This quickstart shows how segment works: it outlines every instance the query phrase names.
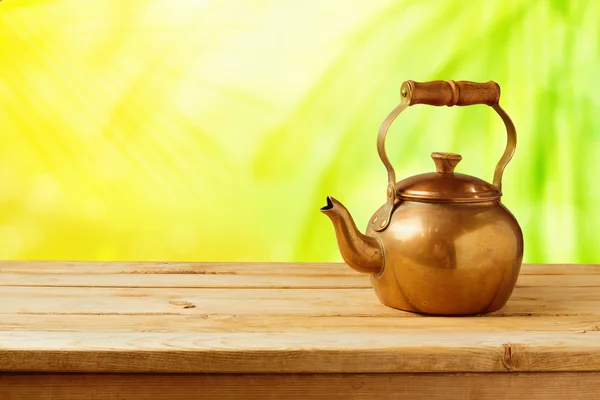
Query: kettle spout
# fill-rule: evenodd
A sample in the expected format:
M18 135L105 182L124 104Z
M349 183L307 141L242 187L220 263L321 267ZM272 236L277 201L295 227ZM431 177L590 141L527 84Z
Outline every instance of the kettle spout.
M329 217L333 223L341 255L344 260L350 267L359 272L377 275L383 270L383 250L378 239L372 236L362 234L357 228L348 210L339 202L333 198L327 196L327 205L319 210Z

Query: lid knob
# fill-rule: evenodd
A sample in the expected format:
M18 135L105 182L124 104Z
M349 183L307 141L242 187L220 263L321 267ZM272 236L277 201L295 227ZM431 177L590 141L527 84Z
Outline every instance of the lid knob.
M432 152L431 156L436 166L436 172L441 173L453 173L456 166L463 158L458 154L442 152Z

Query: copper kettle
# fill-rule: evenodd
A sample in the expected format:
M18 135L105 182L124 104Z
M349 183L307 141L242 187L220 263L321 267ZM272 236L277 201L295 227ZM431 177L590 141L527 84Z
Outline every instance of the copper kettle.
M360 233L347 209L335 199L328 197L326 206L321 209L333 222L341 254L347 265L360 272L368 273L377 296L382 303L393 308L424 314L449 315L468 315L486 313L501 309L511 296L520 271L523 255L523 235L517 220L501 202L502 175L516 148L516 130L510 118L499 105L500 89L496 82L478 83L463 81L441 81L423 82L405 81L401 87L401 102L381 124L377 142L378 153L388 172L387 200L371 218L365 234ZM493 184L472 176L453 172L461 157L457 154L437 152L431 154L437 172L421 174L396 182L395 172L385 152L385 138L389 126L404 109L415 104L427 104L435 106L461 106L484 104L492 107L502 119L506 127L508 139L505 151L496 167Z

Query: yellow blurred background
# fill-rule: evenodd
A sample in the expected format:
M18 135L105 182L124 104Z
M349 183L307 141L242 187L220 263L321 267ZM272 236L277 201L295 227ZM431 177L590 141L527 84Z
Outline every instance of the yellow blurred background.
M379 125L399 101L399 85L405 80L427 81L437 79L497 81L502 89L501 104L514 121L518 132L517 152L504 174L504 202L520 221L525 235L525 262L600 262L600 116L599 1L512 1L394 0L347 1L37 0L4 0L0 2L0 259L263 261L341 261L329 220L318 211L330 194L348 206L359 226L366 226L369 217L385 200L387 174L377 155L375 141ZM459 152L464 159L456 170L490 180L506 140L501 120L487 106L440 108L412 107L396 121L389 133L388 152L400 178L434 169L429 154L433 151Z

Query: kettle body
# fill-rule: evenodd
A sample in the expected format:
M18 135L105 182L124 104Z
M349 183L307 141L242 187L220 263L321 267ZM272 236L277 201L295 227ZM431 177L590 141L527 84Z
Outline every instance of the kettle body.
M456 204L441 204L413 201L405 201L394 210L388 228L380 232L367 227L366 234L379 237L385 252L381 271L371 275L371 282L378 298L383 304L395 308L419 313L445 315L469 315L496 311L505 305L512 293L520 271L523 255L523 237L520 227L512 213L497 199L487 202Z

